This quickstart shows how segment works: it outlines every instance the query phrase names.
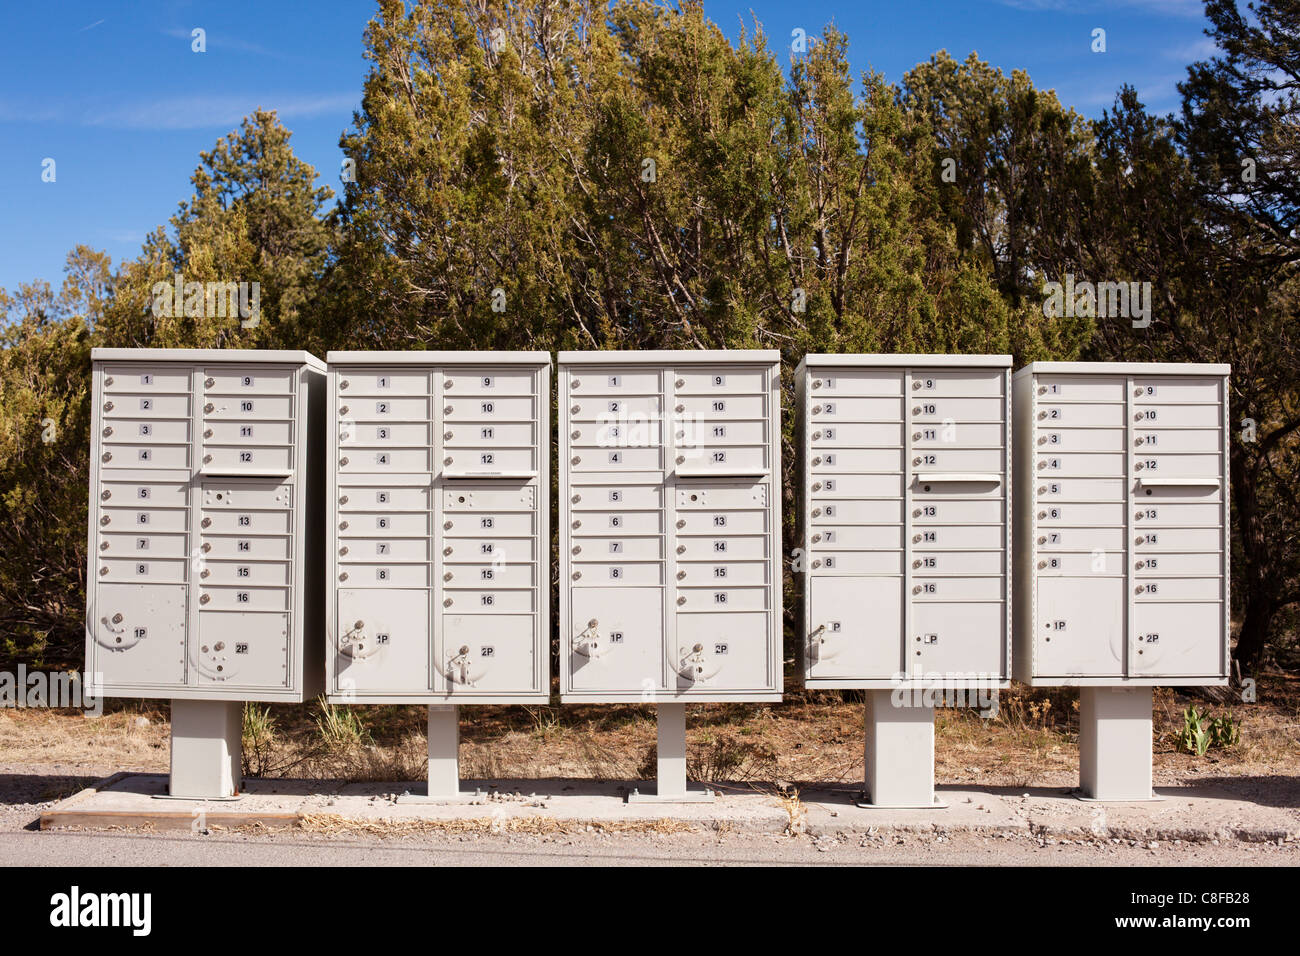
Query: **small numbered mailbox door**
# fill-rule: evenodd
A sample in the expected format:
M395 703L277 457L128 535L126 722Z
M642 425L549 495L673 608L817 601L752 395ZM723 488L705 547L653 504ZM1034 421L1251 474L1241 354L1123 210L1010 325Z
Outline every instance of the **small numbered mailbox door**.
M874 687L920 682L959 686L997 686L1008 678L1008 537L1009 369L1004 366L883 367L813 365L803 378L805 453L806 680L812 685Z
M381 366L337 362L332 355L330 373L336 414L332 531L334 617L330 666L332 699L363 701L440 700L471 702L545 699L548 582L546 496L549 364Z
M1226 510L1225 379L1221 376L1039 373L1032 382L1032 471L1033 672L1035 678L1150 679L1217 679L1226 674Z
M561 510L562 635L562 691L566 700L653 700L660 694L707 699L771 699L779 695L780 599L779 532L775 502L780 490L775 436L779 405L774 364L730 364L720 355L718 362L650 365L641 362L561 365L562 467L564 475Z
M302 368L260 364L103 361L97 364L95 383L95 474L92 484L92 575L88 620L88 668L101 674L106 693L287 699L300 699L301 687L295 687L295 617L301 614L295 589L296 520L301 494L295 471L305 387Z

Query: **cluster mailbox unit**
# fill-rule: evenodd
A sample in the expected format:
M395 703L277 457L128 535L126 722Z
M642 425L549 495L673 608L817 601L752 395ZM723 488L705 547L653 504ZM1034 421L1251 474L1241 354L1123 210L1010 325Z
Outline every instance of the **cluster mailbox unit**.
M85 671L101 696L172 698L171 797L233 797L240 785L242 701L301 702L323 690L321 523L319 519L323 446L324 365L305 352L279 350L93 349L93 415Z
M330 384L329 577L334 584L328 612L328 697L346 703L426 703L429 707L429 799L459 799L457 705L469 703L538 703L549 698L549 625L550 355L545 352L331 352L327 357Z
M1100 800L1151 799L1151 686L1226 685L1229 671L1227 365L1038 362L1015 373L1016 481L1021 490L1016 516L1016 677L1033 686L1073 685L1081 688L1080 772L1083 795Z
M1010 356L890 355L808 355L795 372L803 451L805 683L807 687L866 689L866 806L933 807L934 704L940 694L996 691L1009 683L1010 389Z
M559 355L561 648L561 694L565 702L645 701L657 704L659 725L658 786L656 795L635 793L632 798L675 800L708 798L685 790L684 711L686 701L780 701L783 682L780 534L779 351L727 351L563 352Z

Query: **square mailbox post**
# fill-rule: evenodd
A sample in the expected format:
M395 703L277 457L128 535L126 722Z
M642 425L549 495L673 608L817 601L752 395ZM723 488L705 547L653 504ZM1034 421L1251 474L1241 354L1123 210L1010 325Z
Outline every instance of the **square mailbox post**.
M1117 801L1152 800L1152 686L1226 685L1229 675L1228 366L1219 364L1038 362L1028 365L1014 376L1016 448L1015 584L1016 678L1032 686L1079 686L1081 696L1080 789L1086 799Z
M180 798L234 798L240 787L243 701L302 702L323 689L322 542L319 514L322 493L324 364L303 351L96 348L92 351L93 376L86 645L87 681L101 696L171 698L172 749L169 796Z
M710 799L710 792L686 790L685 706L688 701L780 701L782 685L781 497L779 351L566 351L559 355L560 567L561 692L564 702L647 702L656 704L659 724L657 794L634 793L629 799L672 801Z
M459 704L544 703L549 699L549 624L550 354L545 352L329 352L328 578L331 582L326 657L331 702L428 704L428 791L421 799L442 802L462 799L457 765Z
M808 687L866 690L865 807L935 807L934 784L934 703L940 695L983 702L1009 683L1010 356L995 355L808 355L795 372L803 450L805 682Z

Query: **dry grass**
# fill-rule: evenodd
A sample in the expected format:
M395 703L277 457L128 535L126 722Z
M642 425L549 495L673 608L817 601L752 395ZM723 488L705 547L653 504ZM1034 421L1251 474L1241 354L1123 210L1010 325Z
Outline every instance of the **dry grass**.
M863 711L861 692L794 692L780 705L733 704L693 705L688 710L688 772L696 781L780 790L790 784L850 784L861 779ZM604 705L465 708L462 712L460 762L464 778L570 778L622 781L653 778L656 728L650 705ZM408 781L425 777L425 708L376 706L336 707L314 702L302 705L250 705L245 714L245 772L250 775L365 781ZM1259 681L1257 703L1230 706L1162 688L1155 696L1156 777L1166 780L1203 775L1295 775L1300 747L1300 678L1276 673ZM940 783L1014 787L1067 785L1077 780L1078 695L1066 689L1032 691L1018 686L1000 696L1000 715L987 720L968 710L939 710L936 721L936 776ZM166 772L168 764L167 702L113 702L102 717L88 718L75 711L0 710L0 758L6 765L41 764L70 772L124 770ZM1174 740L1189 702L1239 719L1241 744L1200 758L1176 750Z

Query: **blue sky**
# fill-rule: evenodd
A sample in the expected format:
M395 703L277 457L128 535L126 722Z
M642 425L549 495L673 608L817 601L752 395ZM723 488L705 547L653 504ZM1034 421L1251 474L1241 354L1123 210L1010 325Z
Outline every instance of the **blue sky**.
M340 158L337 138L350 124L363 77L362 32L375 7L373 0L183 2L176 0L7 4L0 43L0 288L41 277L58 285L66 252L80 242L107 251L116 263L135 256L146 233L169 218L190 192L189 178L204 151L256 106L278 109L296 150L337 191ZM907 69L942 48L960 59L973 50L1002 70L1025 69L1038 86L1055 89L1063 101L1088 116L1097 116L1125 81L1135 86L1150 109L1169 111L1177 106L1176 88L1187 64L1210 53L1201 0L869 0L758 2L705 0L706 13L732 38L756 16L785 63L795 28L814 36L830 21L848 34L854 71L875 68L896 83ZM191 30L206 30L206 53L191 52ZM1106 30L1106 53L1090 51L1094 28ZM54 159L55 182L42 182L43 160Z

